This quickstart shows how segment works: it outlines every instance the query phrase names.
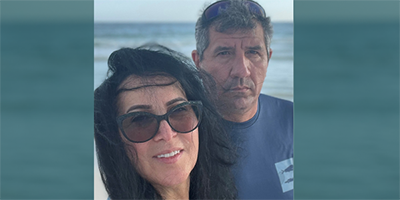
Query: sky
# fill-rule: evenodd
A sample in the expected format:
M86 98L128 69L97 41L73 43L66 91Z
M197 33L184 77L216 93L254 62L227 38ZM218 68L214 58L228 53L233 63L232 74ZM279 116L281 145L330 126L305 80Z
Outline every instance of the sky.
M215 1L216 0L94 0L94 21L97 22L196 22L197 18L200 16L201 12L206 6ZM293 0L258 0L257 2L263 7L273 22L293 22Z

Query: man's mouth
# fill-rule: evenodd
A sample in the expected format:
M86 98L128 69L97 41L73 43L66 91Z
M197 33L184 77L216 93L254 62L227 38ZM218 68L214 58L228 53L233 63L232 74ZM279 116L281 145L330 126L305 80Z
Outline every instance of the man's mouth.
M248 90L250 88L246 87L236 87L229 89L232 91L243 92Z

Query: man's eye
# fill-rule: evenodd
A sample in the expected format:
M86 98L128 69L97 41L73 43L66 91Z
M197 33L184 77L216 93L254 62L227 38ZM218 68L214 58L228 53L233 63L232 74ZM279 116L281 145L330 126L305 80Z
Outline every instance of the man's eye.
M216 55L223 55L221 56L226 55L230 55L230 52L228 51L223 51L221 52L220 52Z
M246 52L249 54L254 54L252 55L258 54L258 52L254 50L250 50Z

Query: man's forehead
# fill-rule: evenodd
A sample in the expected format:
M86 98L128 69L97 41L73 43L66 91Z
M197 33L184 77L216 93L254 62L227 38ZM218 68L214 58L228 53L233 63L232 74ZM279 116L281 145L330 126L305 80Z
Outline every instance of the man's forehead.
M209 33L210 39L210 44L212 44L216 42L219 43L226 43L233 42L236 40L245 40L252 43L264 43L264 34L262 29L258 27L255 27L257 28L247 30L247 29L243 30L243 29L236 30L232 30L227 32L222 33L217 31L214 29L210 29Z
M213 26L209 29L214 31L227 34L231 34L240 33L245 34L252 33L256 33L256 32L258 25L256 27L252 28L242 28L244 29L239 28L235 28L233 27L229 29L227 29L223 31L217 30L219 29L215 26Z

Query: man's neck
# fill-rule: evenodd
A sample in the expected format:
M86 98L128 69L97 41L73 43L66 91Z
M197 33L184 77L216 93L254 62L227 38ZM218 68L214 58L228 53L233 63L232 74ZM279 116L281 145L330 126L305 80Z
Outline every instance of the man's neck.
M236 110L228 112L223 112L225 111L221 110L221 113L224 119L229 121L241 123L239 122L245 122L249 120L253 117L254 117L257 112L258 106L258 102L257 100L256 104L249 109L247 110Z

